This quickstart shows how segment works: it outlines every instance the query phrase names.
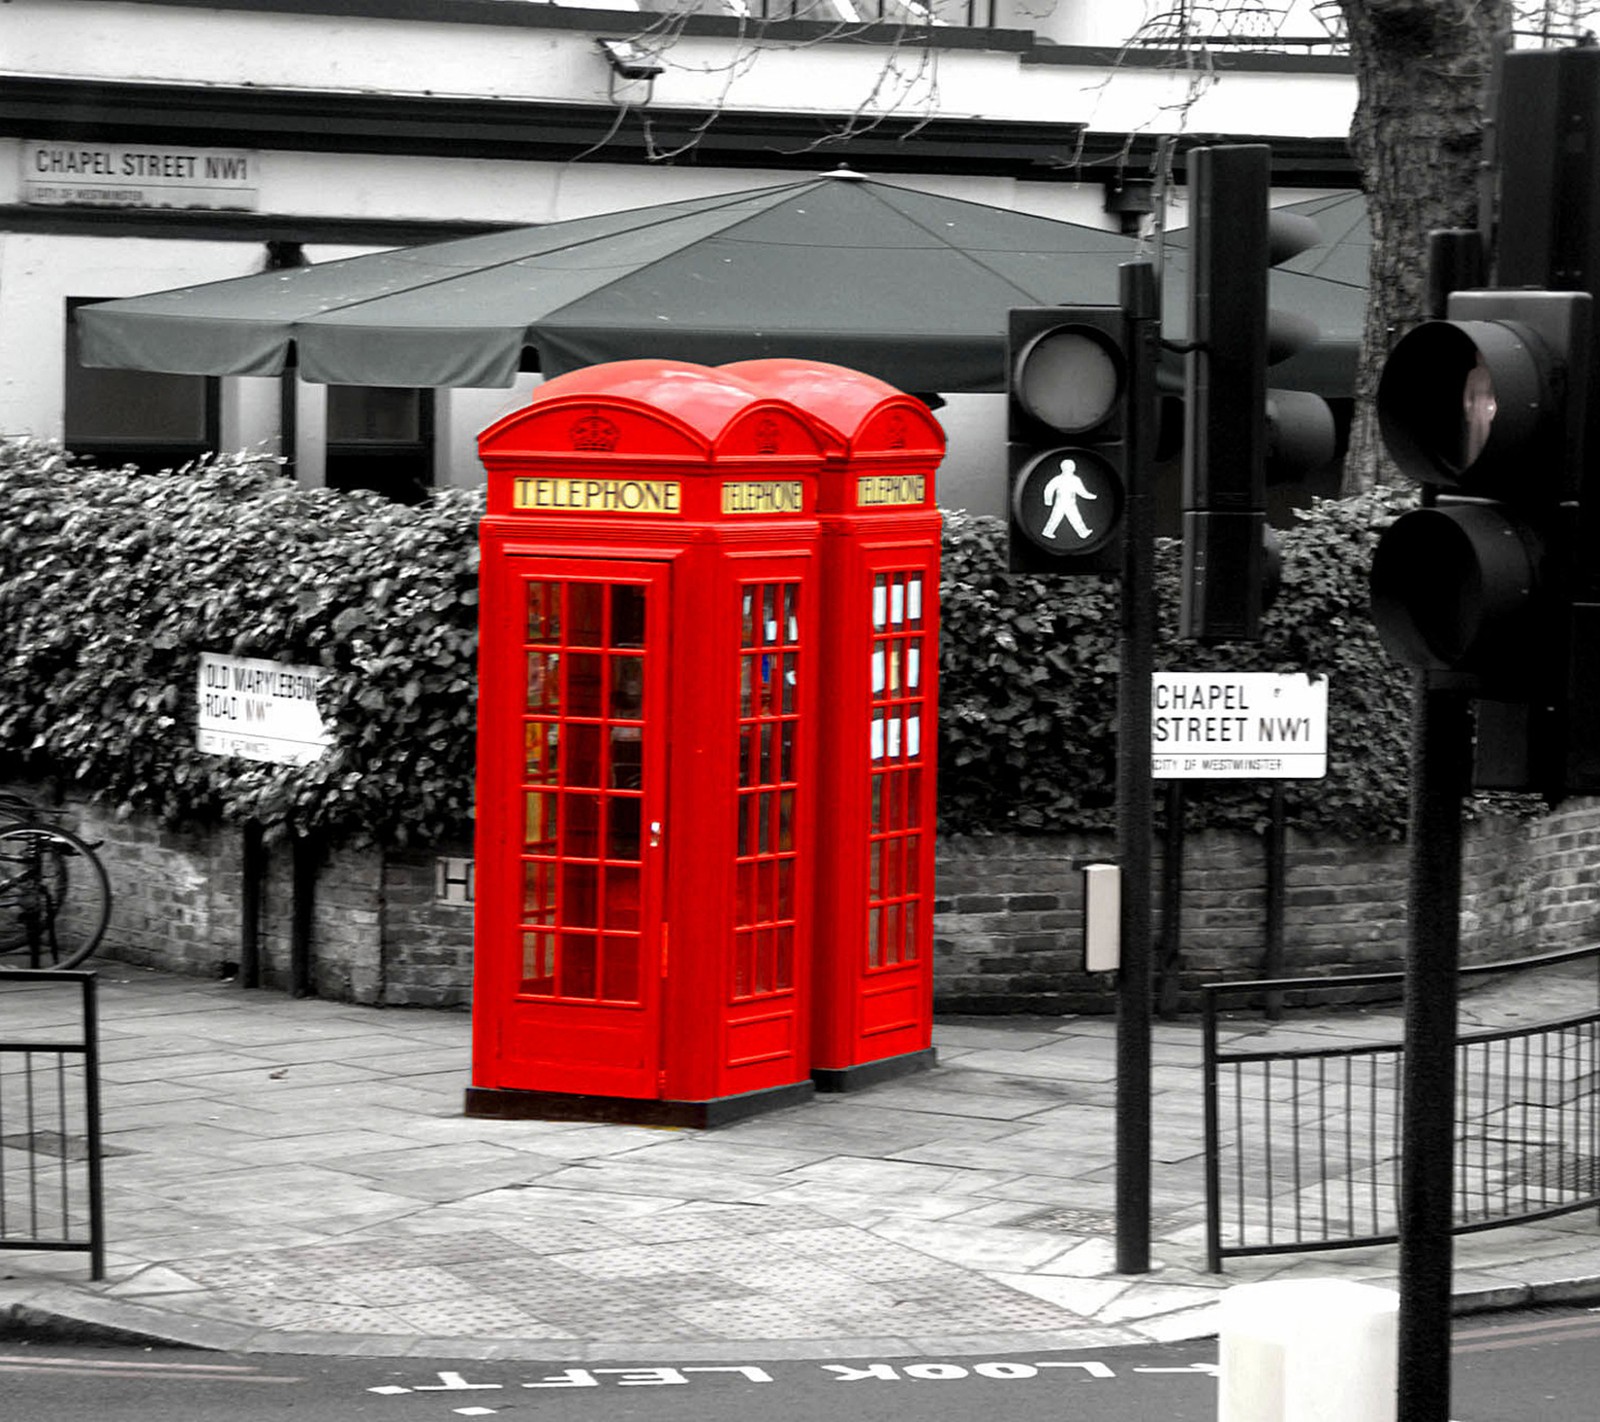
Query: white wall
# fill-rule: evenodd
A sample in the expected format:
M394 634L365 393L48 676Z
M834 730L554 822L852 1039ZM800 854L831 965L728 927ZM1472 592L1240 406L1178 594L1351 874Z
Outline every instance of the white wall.
M0 7L0 72L307 90L558 100L590 104L610 103L611 70L588 31L175 8L101 0L16 0ZM1175 69L1077 68L1023 64L1015 52L854 44L803 45L752 38L678 36L662 44L658 17L640 16L635 29L659 54L664 71L654 83L652 103L656 108L726 106L748 111L874 112L1042 120L1066 116L1112 132L1261 132L1266 114L1273 132L1340 137L1347 131L1355 88L1349 77L1233 72L1222 75L1187 109L1190 77ZM1083 5L1061 1L1038 21L1043 34L1066 43L1116 44L1127 34L1135 7L1117 3Z

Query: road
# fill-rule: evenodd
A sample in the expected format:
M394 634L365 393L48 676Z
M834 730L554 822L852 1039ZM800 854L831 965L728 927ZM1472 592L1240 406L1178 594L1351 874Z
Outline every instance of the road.
M284 1357L0 1342L0 1390L9 1422L216 1422L268 1422L312 1416L323 1422L455 1422L461 1418L505 1418L533 1422L745 1422L753 1413L767 1422L908 1422L969 1422L976 1413L1009 1422L1211 1422L1215 1418L1214 1342L1043 1354L717 1363L664 1358L647 1365ZM1456 1331L1454 1384L1456 1422L1594 1422L1600 1310L1535 1310L1460 1321Z

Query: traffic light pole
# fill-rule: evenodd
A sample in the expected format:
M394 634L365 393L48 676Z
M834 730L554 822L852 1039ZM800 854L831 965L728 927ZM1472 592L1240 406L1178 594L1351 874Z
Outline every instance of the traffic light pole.
M1418 1422L1449 1422L1455 1145L1454 1110L1439 1110L1440 1102L1455 1102L1463 801L1471 789L1473 751L1470 692L1432 687L1428 673L1417 673L1413 692L1407 948L1402 1076L1401 1175L1399 1200L1397 1416ZM1483 280L1484 251L1477 231L1442 231L1431 234L1428 265L1430 314L1444 316L1451 291L1476 285Z
M1160 338L1160 313L1152 263L1131 261L1118 268L1128 367L1126 438L1126 494L1120 608L1117 781L1118 858L1121 870L1121 954L1118 986L1116 1126L1116 1270L1123 1274L1144 1273L1150 1270L1152 934L1151 902L1153 831L1151 744L1151 683L1156 616L1155 579L1155 514L1150 465L1156 426L1155 367Z
M1418 674L1413 725L1408 954L1406 964L1398 1272L1399 1278L1397 1415L1409 1422L1448 1422L1450 1415L1450 1362L1452 1298L1455 1089L1462 825L1462 806L1471 775L1470 697L1466 692L1428 688L1425 674Z

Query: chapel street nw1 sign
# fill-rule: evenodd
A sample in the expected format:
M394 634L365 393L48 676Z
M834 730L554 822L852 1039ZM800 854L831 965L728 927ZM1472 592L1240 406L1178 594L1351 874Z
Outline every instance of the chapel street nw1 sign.
M331 740L316 705L316 689L322 675L321 668L202 652L197 677L198 710L197 749L204 753L278 764L302 765L317 761Z
M1327 678L1302 674L1202 672L1169 672L1152 674L1152 777L1156 779L1316 779L1327 774Z

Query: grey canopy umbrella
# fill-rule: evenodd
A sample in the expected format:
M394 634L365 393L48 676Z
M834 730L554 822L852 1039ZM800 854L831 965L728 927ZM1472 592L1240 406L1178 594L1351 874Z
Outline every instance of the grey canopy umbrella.
M1135 241L1119 234L896 186L843 171L798 182L425 245L82 307L78 310L80 358L89 365L209 375L273 375L293 366L306 381L353 385L506 387L521 369L553 374L614 359L656 356L712 364L777 355L827 360L865 371L905 389L930 393L1004 390L1006 312L1017 305L1116 303L1118 264L1136 255ZM1337 313L1328 353L1358 338L1364 294L1307 273L1275 274L1275 301ZM1181 265L1167 289L1168 312L1182 311ZM1308 378L1349 383L1335 363Z

